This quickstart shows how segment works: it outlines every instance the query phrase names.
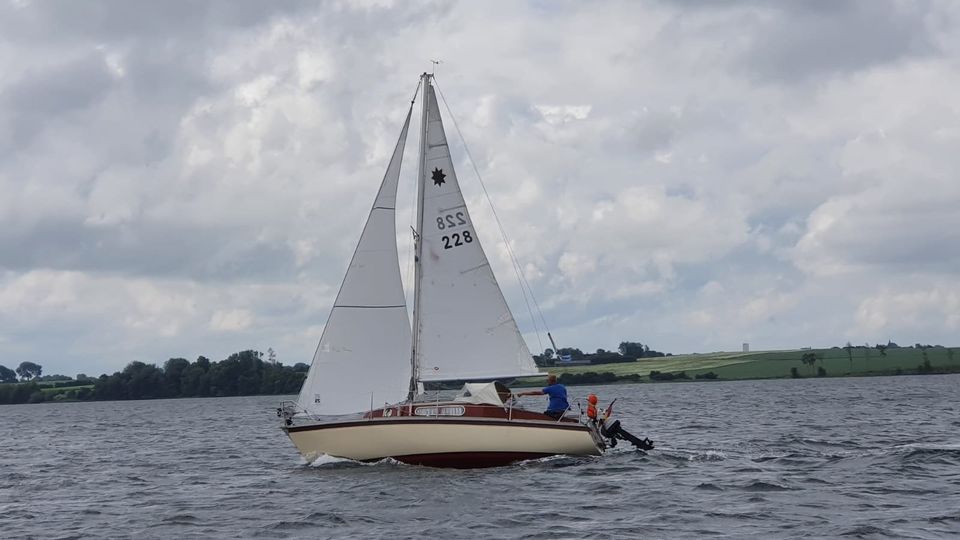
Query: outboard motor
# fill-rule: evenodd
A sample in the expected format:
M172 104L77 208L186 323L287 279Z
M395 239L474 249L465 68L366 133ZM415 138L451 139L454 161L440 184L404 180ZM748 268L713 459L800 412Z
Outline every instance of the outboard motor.
M631 434L622 428L618 419L608 426L607 421L612 412L613 403L617 400L612 401L604 413L602 418L598 418L598 413L597 409L598 399L595 394L590 394L587 399L587 415L590 421L599 427L600 434L609 440L609 445L614 448L620 440L626 440L630 442L639 450L650 450L654 448L654 443L647 438L641 439Z
M644 450L650 450L654 448L654 443L647 438L641 439L631 434L622 428L618 419L608 426L601 423L600 434L609 439L611 447L615 447L618 440L626 440L632 443L637 449Z

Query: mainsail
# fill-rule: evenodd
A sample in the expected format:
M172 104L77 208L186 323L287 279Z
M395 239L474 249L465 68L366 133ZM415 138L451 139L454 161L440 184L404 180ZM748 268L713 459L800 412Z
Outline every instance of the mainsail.
M420 211L417 320L415 352L418 380L487 379L537 375L538 371L508 307L481 245L461 192L453 166L434 90L428 74L424 79L425 140L422 149Z
M409 355L411 340L411 329L400 274L396 239L395 216L396 197L402 157L412 110L412 104L377 196L325 327L305 382L298 398L299 407L312 415L331 415L353 413L366 410L371 406L401 401L405 397L410 375Z

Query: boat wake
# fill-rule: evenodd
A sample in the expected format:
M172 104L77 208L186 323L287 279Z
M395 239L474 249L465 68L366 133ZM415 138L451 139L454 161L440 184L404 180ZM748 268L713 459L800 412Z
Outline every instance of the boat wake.
M653 459L663 461L700 462L707 462L724 461L728 459L728 453L720 449L689 450L667 447L661 447L650 454Z
M368 467L382 465L403 465L405 464L391 458L386 458L378 461L370 462L366 462L345 458L336 457L323 454L311 462L301 461L306 466L312 468L330 468L353 467Z
M341 458L322 454L311 462L301 459L303 465L313 468L318 468L333 467L347 465L363 465L362 462L357 461L346 458Z
M351 459L332 456L326 454L322 454L310 463L301 458L301 465L308 468L321 469L331 469L355 467L399 466L406 467L411 466L390 457L375 461L366 462Z
M530 468L559 468L580 466L586 463L590 463L598 459L602 459L602 456L583 456L561 455L553 455L540 458L529 459L517 462L515 466Z

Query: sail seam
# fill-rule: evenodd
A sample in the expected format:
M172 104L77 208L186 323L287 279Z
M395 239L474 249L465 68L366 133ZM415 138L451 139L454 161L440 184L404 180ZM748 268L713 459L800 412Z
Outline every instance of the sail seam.
M335 305L334 308L352 308L357 309L364 308L375 309L398 308L405 308L406 306L402 304L398 305L394 305L374 306L352 305Z
M462 276L463 275L476 270L483 267L488 266L489 266L489 262L487 262L471 268L466 269L460 272Z
M388 207L380 206L376 206L372 208L375 209L394 210L395 210L395 207Z
M449 196L451 194L460 194L462 197L462 190L458 189L455 189L442 194L437 194L425 197L428 200ZM463 205L464 207L467 205Z
M423 382L466 381L489 381L494 379L525 378L545 377L545 374L541 372L536 373L513 373L491 374L471 374L455 376L438 376L434 378L427 376L422 376L419 380Z

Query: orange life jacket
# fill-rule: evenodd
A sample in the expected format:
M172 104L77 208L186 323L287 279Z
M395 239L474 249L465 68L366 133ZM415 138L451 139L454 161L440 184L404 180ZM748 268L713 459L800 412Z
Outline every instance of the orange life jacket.
M596 420L598 413L597 408L597 396L594 394L590 394L587 399L588 406L587 407L587 415L589 419Z

